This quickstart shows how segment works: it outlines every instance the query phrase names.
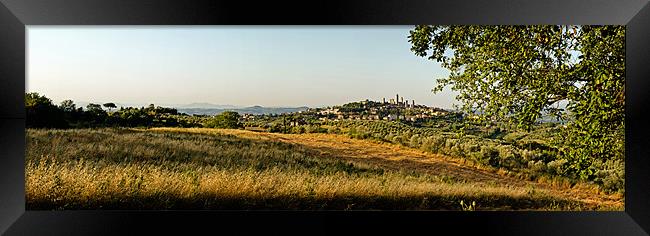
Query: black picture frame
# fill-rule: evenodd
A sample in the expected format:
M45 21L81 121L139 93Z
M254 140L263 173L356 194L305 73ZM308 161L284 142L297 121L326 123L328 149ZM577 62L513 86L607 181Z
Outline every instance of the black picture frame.
M232 230L239 233L297 231L304 234L395 231L402 234L420 231L432 233L452 232L456 234L475 232L483 234L510 235L647 235L650 230L650 184L648 170L650 166L648 140L645 135L650 134L644 109L649 100L646 91L650 91L650 56L650 11L647 0L542 0L528 1L498 0L488 1L471 0L454 1L398 0L310 1L306 2L278 1L247 2L241 1L47 0L0 0L0 233L10 235L108 235L205 232L217 234ZM24 181L25 125L24 97L26 74L26 27L32 25L252 25L374 25L455 24L541 24L626 25L626 162L625 211L613 212L525 212L381 211L377 212L305 211L25 211Z

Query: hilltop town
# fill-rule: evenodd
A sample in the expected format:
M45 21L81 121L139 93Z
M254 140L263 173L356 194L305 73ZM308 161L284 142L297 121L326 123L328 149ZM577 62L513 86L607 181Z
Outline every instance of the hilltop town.
M339 106L311 109L303 113L313 112L319 116L318 119L323 121L332 120L334 121L339 120L396 120L417 121L447 114L448 112L442 109L419 104L416 104L415 100L405 100L397 94L395 99L391 99L387 102L384 97L381 102L367 100L350 103Z
M385 97L380 101L372 101L368 99L336 106L317 108L310 108L304 111L300 111L281 115L273 114L262 115L256 114L242 114L241 121L245 123L257 123L263 126L264 121L270 122L280 117L286 117L289 126L295 126L309 124L317 121L326 122L330 121L355 120L376 120L418 122L422 122L434 118L444 117L451 114L452 112L439 108L418 104L413 100L408 100L398 94L387 101Z

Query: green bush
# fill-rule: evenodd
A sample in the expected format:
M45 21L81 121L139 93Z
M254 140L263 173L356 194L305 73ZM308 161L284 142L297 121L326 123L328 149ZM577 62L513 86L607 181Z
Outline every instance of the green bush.
M205 123L205 126L209 128L242 128L243 126L239 121L240 116L237 112L227 111L220 114L209 120Z
M528 161L537 160L539 159L539 155L540 156L538 152L529 150L521 150L521 153L522 161L527 163Z
M282 124L276 123L274 124L272 124L269 128L269 132L276 133L284 132L283 131L284 128Z
M327 133L334 134L341 134L341 129L337 127L331 127L327 129Z
M489 146L482 146L480 152L479 159L477 160L480 163L492 166L498 167L499 165L499 152L496 148Z
M302 134L306 132L306 131L305 127L301 126L295 126L291 128L290 132L294 134Z
M410 147L414 147L416 148L421 146L421 144L420 135L416 134L415 134L411 136L409 144Z
M529 161L527 165L531 173L536 174L545 173L547 170L547 165L542 161Z
M619 160L608 160L604 162L599 161L595 161L592 167L596 169L594 182L603 186L603 189L609 192L615 192L624 193L625 181L625 170L623 161Z
M504 145L500 145L498 148L499 156L499 167L503 167L510 168L510 169L520 167L521 160L521 156L513 147Z
M433 153L443 153L445 147L446 141L446 139L442 136L435 136L431 137L425 138L425 141L423 143L421 148L426 151L429 151Z
M322 127L318 125L311 125L307 127L306 132L309 133L328 133L328 129Z
M561 175L565 175L567 170L566 169L566 165L568 162L568 160L566 159L558 159L547 163L547 170L552 174Z

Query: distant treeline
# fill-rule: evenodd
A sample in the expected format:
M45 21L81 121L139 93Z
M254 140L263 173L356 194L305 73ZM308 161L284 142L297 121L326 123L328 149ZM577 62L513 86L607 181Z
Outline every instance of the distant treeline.
M126 127L206 127L237 128L242 126L238 123L239 115L234 112L225 112L214 117L210 117L201 115L188 115L183 113L179 113L177 109L157 106L150 104L149 106L137 108L131 107L123 107L117 108L114 103L96 104L92 103L88 104L85 108L76 106L72 100L68 100L62 101L60 105L55 105L50 99L37 93L27 93L25 97L26 121L27 128L70 128L93 127L109 127L113 126Z

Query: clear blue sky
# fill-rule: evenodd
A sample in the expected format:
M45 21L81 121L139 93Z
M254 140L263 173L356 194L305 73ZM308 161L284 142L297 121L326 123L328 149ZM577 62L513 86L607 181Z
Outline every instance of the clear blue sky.
M449 74L436 63L416 56L411 52L407 37L410 26L221 26L199 27L91 27L29 26L27 30L28 50L27 92L40 92L58 103L65 99L81 102L172 105L201 102L242 106L307 106L314 107L334 105L367 99L379 101L384 97L388 100L397 93L409 100L415 99L416 103L451 109L455 94L447 90L435 95L431 91L436 79Z

